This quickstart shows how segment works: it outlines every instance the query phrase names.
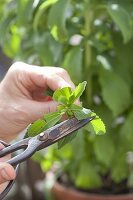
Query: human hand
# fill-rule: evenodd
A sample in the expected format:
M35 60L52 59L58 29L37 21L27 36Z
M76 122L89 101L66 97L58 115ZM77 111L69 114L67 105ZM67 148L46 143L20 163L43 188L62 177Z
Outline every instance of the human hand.
M13 167L7 163L6 162L9 158L10 160L10 155L7 155L7 156L0 158L0 193L4 190L8 183L8 181L15 179L16 176L15 171ZM0 150L4 148L4 145L0 143Z
M30 65L21 62L17 62L11 66L3 80L0 85L0 139L8 142L12 140L21 131L29 124L42 117L44 113L48 113L56 110L57 105L58 104L51 99L49 102L48 96L44 96L44 92L49 88L54 91L59 88L65 87L69 87L74 88L74 85L70 78L68 74L64 69L57 67L41 67Z

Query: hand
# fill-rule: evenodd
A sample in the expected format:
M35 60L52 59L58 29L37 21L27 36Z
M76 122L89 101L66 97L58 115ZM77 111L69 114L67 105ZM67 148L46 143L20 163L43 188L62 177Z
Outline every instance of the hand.
M48 113L56 110L57 104L51 98L50 102L46 96L44 96L44 92L49 88L55 91L56 89L69 86L69 87L74 88L74 85L70 78L68 74L64 69L57 67L41 67L30 65L21 62L17 62L11 66L3 80L0 85L0 139L8 142L12 140L21 131L29 124L42 117L44 113Z
M8 183L8 181L13 180L15 177L16 176L15 171L13 167L7 163L6 162L10 157L10 155L7 155L7 156L0 158L0 193L4 190ZM4 148L4 145L0 143L0 150Z

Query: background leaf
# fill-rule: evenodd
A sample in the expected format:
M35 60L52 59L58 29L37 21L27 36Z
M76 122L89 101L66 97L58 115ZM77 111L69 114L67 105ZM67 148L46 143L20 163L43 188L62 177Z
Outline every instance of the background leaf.
M128 10L123 6L122 5L121 3L117 4L114 0L114 3L109 4L107 7L107 9L112 19L113 19L116 24L120 29L122 33L124 38L124 42L126 43L127 42L132 38L133 30L133 23L131 17L131 16Z
M77 133L78 132L76 132L72 133L72 134L67 136L59 141L58 144L58 149L62 148L64 146L69 143L76 137Z
M126 82L122 79L119 75L109 71L110 72L106 71L107 72L103 72L100 77L100 82L102 89L103 100L104 100L107 105L112 111L115 116L119 115L120 114L126 110L130 105L131 99L130 93L130 89Z
M97 138L94 143L94 151L97 158L101 163L108 167L110 167L114 156L115 150L114 144L112 138L108 135L104 136L97 137ZM109 140L108 138L109 136Z
M61 40L61 41L66 39L67 35L66 22L67 14L68 2L70 1L66 0L58 0L52 7L50 10L48 18L48 26L50 27L51 31L52 34L55 39Z
M62 64L64 68L68 71L71 76L71 77L75 84L76 82L76 84L81 81L82 81L82 61L83 53L81 49L81 47L77 46L75 47L73 47L66 53L63 64Z
M86 161L81 161L83 162L79 163L79 170L77 174L76 181L76 186L80 188L82 185L82 189L83 188L85 189L89 187L90 188L96 187L94 188L100 187L102 183L101 180L101 179L95 168L95 166L90 163Z

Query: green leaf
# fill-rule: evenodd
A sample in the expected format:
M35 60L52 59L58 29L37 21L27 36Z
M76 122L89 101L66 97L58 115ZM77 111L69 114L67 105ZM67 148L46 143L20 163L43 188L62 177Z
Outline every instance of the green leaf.
M62 148L63 146L69 143L76 137L77 133L78 132L76 132L72 133L72 134L65 137L58 142L58 149Z
M101 186L102 184L102 182L100 176L96 170L95 166L90 162L86 160L85 161L81 161L79 164L79 170L78 170L75 182L77 187L83 189L92 188L96 188Z
M46 92L44 93L47 97L48 96L52 97L53 95L53 90L52 90L48 88Z
M17 14L17 19L19 24L21 24L21 26L24 25L29 25L29 23L32 19L33 15L32 17L34 9L33 3L35 2L32 0L28 1L30 0L19 0L18 2L17 0L18 7L17 5L17 10L15 11L19 12Z
M102 135L106 133L105 125L104 124L102 120L97 116L91 121L90 122L90 123L86 125L86 129L91 132L94 132L95 134ZM93 116L97 114L93 113L90 115Z
M61 105L57 106L57 111L61 113L65 113L66 112L68 108L64 105Z
M60 116L61 113L58 111L54 111L56 112L52 112L44 115L43 119L47 122L48 122L59 116Z
M73 139L71 143L73 156L75 160L75 162L81 163L79 162L84 159L86 157L86 153L87 154L89 153L85 151L85 144L86 142L84 138L85 134L84 133L84 129L79 129L77 133L77 137L75 137L74 141ZM77 155L77 146L80 150Z
M99 56L98 54L97 59L99 62L100 64L101 62L101 64L105 69L110 70L111 70L112 66L107 57L100 55Z
M39 7L35 15L33 25L34 30L37 31L38 27L39 24L41 20L40 21L41 18L49 7L57 2L59 0L49 0L42 2L42 3Z
M44 127L44 130L46 130L51 127L53 126L58 122L59 122L62 116L59 112L54 112L49 114L48 114L44 116L44 118L46 121L46 123Z
M114 3L110 4L107 6L107 10L109 14L113 20L119 28L121 31L124 38L124 41L125 43L129 41L133 36L133 26L132 17L129 12L126 8L123 7L121 3L117 4L115 1Z
M66 22L68 6L69 1L67 0L59 0L51 7L48 17L48 26L50 27L51 31L52 34L54 38L60 40L60 41L64 41L66 39L67 35Z
M60 44L52 38L52 37L48 31L45 31L43 34L37 33L34 35L33 34L33 38L31 42L33 43L33 47L32 47L37 54L39 55L40 59L43 64L44 65L48 65L50 66L55 65L61 56L62 52L62 48L61 44ZM56 57L55 54L55 50L56 52ZM49 48L46 47L50 46L49 47ZM39 49L38 47L39 45Z
M66 54L64 58L63 65L62 63L63 68L65 68L67 70L71 77L74 82L75 83L79 82L78 83L82 80L82 65L83 51L82 51L80 46L75 46L77 47L72 47Z
M43 119L40 119L36 121L32 124L29 127L26 135L29 135L27 136L32 137L51 127L55 125L60 120L62 116L60 112L56 111L58 112L53 112L45 115Z
M121 143L126 150L127 151L133 151L133 135L132 131L133 123L133 110L131 110L128 114L128 115L125 121L121 127L120 131L121 135L120 133L120 139Z
M91 116L92 112L90 109L88 109L78 106L74 105L71 109L74 114L74 115L78 120L85 119Z
M107 136L98 136L95 141L94 144L94 150L96 157L98 160L100 162L106 166L109 167L111 164L115 151L114 141L112 139L109 135Z
M102 71L101 75L100 76L100 82L102 89L102 93L103 99L107 105L112 111L115 117L116 116L120 114L126 110L130 105L131 101L131 98L130 89L127 83L117 74L113 72L109 71Z
M68 104L70 96L72 92L71 88L69 87L64 87L64 88L56 90L53 95L53 97L54 101L65 104L66 106Z
M36 121L28 127L27 134L25 135L29 135L27 136L32 137L42 132L46 124L47 123L43 120L40 119Z
M112 180L116 182L117 183L119 183L126 179L127 179L127 178L129 175L129 171L126 159L126 154L127 152L122 150L121 146L118 146L113 158L114 159L111 165L111 176Z
M71 104L77 99L81 96L85 89L87 82L85 81L81 83L79 83L79 84L72 93L70 99Z

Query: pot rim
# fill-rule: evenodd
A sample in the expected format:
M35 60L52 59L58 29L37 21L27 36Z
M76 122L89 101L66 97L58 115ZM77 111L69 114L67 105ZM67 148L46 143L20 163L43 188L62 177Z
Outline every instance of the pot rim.
M89 193L77 190L71 187L67 186L66 187L62 184L57 181L56 181L52 189L54 193L55 189L56 190L60 191L62 193L66 192L67 193L72 193L72 195L79 196L83 196L81 197L87 198L89 196L91 198L99 200L113 200L111 199L118 200L133 200L133 193L121 194L115 194L117 195L111 194L101 194Z

